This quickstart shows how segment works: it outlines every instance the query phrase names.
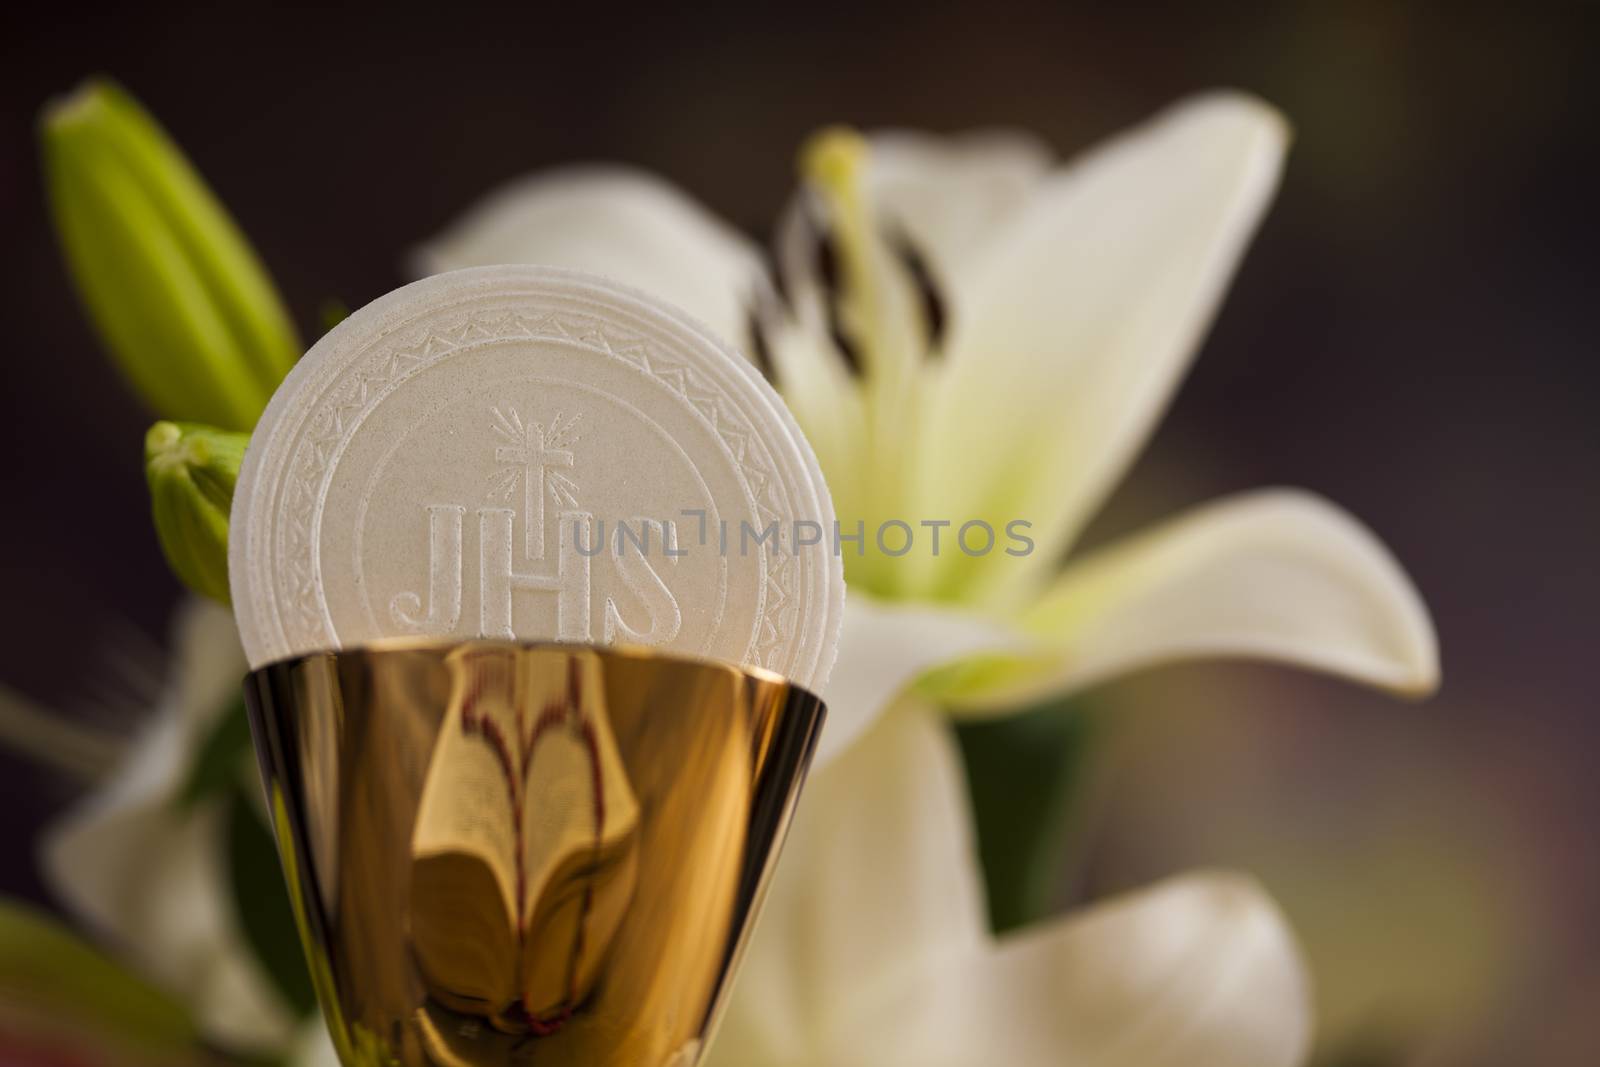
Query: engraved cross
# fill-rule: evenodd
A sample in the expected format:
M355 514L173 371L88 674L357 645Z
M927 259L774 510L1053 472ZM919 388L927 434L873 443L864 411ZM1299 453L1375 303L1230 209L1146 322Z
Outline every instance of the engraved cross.
M530 422L525 430L525 439L521 445L496 447L496 460L501 463L523 466L525 485L525 553L529 560L543 560L545 545L544 499L546 492L545 472L552 467L572 468L574 460L571 450L547 448L545 428L542 423Z

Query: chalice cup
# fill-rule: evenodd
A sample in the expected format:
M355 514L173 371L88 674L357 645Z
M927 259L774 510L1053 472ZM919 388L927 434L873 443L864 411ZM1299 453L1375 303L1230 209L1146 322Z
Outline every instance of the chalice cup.
M345 1067L390 1065L694 1067L707 1046L788 826L826 710L817 697L769 672L641 650L494 641L393 641L356 649L307 655L261 667L246 679L246 699L275 834L311 974L336 1050Z

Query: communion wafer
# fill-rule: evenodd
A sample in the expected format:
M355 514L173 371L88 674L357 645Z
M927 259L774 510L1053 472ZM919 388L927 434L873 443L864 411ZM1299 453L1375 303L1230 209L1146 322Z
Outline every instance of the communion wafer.
M253 434L236 489L230 526L230 590L250 665L398 636L479 637L636 644L767 668L814 689L822 685L833 661L845 594L830 499L817 462L782 401L746 360L683 313L649 296L601 278L550 268L507 266L454 271L404 286L359 310L319 341L284 380Z

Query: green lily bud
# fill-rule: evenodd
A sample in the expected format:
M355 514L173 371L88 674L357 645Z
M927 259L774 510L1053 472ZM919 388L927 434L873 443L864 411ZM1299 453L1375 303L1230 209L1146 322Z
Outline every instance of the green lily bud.
M249 435L190 423L162 422L154 424L145 437L145 463L155 528L170 567L184 583L197 592L224 603L230 603L228 580L228 527L232 498Z
M46 184L60 241L80 296L123 374L154 411L163 417L193 419L234 430L251 429L269 397L300 353L299 341L279 295L247 240L179 149L134 99L113 84L95 79L43 112L41 134Z

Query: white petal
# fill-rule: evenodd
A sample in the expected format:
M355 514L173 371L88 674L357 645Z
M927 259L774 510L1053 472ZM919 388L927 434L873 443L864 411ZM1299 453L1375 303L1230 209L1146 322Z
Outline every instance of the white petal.
M108 784L47 829L42 844L43 871L63 903L144 974L184 999L204 1033L230 1047L274 1052L295 1022L237 927L232 890L224 864L226 835L221 810L209 805L183 810L177 797L200 743L222 713L232 710L246 666L230 613L220 606L195 600L184 607L177 629L174 682L159 714Z
M191 596L179 606L174 626L173 651L170 666L173 672L163 699L167 712L195 729L208 732L224 709L236 706L242 694L241 683L248 668L239 640L231 609L208 599Z
M1014 631L981 617L926 605L880 601L852 590L847 600L838 657L823 696L829 711L813 766L822 766L833 760L873 724L889 704L924 673L969 656L1013 652L1025 647L1024 640Z
M956 593L1016 582L1057 560L1148 435L1197 345L1276 186L1287 133L1282 117L1259 101L1236 95L1214 95L1187 102L1097 149L1045 181L988 246L967 291L957 294L965 311L956 321L947 370L930 401L921 492L929 516L1032 522L1039 549L1026 561L996 560L992 567L953 556L944 561L943 593Z
M971 249L984 240L1007 214L1018 209L1048 163L1044 148L1018 132L994 131L947 139L905 131L891 131L864 138L836 128L818 134L801 153L801 184L780 219L775 246L791 315L773 315L768 341L779 369L777 381L822 458L841 519L876 530L883 521L912 514L903 494L917 482L908 472L917 463L916 432L926 361L944 348L954 307L958 269L973 261ZM865 556L845 558L851 580L885 593L912 591L921 569L915 558L892 564L871 549Z
M930 710L912 703L895 707L839 759L811 776L711 1057L711 1064L738 1067L775 1063L835 1064L836 1030L849 1019L858 997L900 987L907 976L972 956L987 939L985 910L978 878L962 767L947 726Z
M884 223L900 228L929 259L940 282L950 283L1013 212L1018 210L1051 164L1051 151L1033 135L1017 130L981 130L947 138L906 130L887 130L871 133L868 190Z
M775 371L775 383L815 453L826 478L836 513L848 529L853 529L846 517L861 515L861 498L869 489L863 483L867 465L863 464L865 401L857 385L826 340L791 321L781 321L768 329L767 340ZM845 564L848 572L852 556L846 555Z
M1373 534L1349 515L1321 498L1295 490L1263 490L1208 504L1129 541L1113 545L1073 565L1023 618L1022 627L1056 648L1053 668L1000 683L997 676L985 684L989 701L1009 702L1039 693L1076 689L1144 665L1202 657L1246 657L1279 661L1329 672L1410 695L1425 695L1438 681L1437 641L1424 603L1403 570Z
M881 237L904 237L925 258L947 300L958 276L970 266L975 254L1010 216L1019 210L1050 165L1051 153L1040 141L1024 131L996 129L945 137L909 130L883 130L870 134L862 181L869 213ZM819 300L815 241L808 218L817 218L817 208L808 201L816 194L802 183L781 213L775 243L787 290L803 322L820 337L826 332Z
M181 811L173 789L148 790L150 772L166 761L167 736L151 740L134 758L139 764L86 807L52 827L44 842L44 868L54 890L85 923L147 977L184 999L203 1033L229 1047L265 1052L277 1050L295 1021L261 969L236 923L231 885L224 865L226 836L223 811L212 804Z
M314 1012L309 1022L304 1024L284 1060L287 1067L342 1067L321 1012Z
M753 244L670 184L645 172L614 166L591 166L563 169L522 179L492 194L414 256L419 273L428 274L465 267L510 263L530 263L562 266L604 275L664 298L700 319L724 340L744 350L749 346L749 312L760 288L767 284L761 258Z
M960 966L928 971L890 997L866 998L858 1005L859 1028L849 1043L851 1056L826 1062L895 1067L967 1067L981 1062L1026 1067L1292 1067L1307 1056L1311 1027L1308 981L1291 933L1274 904L1252 880L1237 876L1213 874L1182 877L1044 926L1027 928Z

